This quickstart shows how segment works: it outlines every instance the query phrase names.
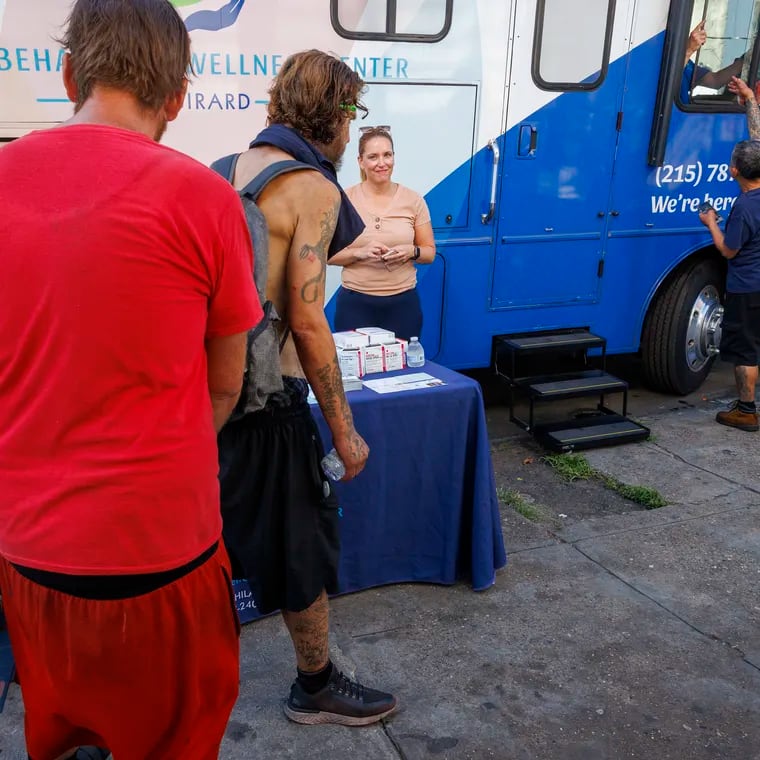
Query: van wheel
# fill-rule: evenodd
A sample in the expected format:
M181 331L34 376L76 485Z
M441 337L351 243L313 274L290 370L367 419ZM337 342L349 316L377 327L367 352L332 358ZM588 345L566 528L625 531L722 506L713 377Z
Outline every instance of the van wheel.
M657 295L647 315L643 329L641 350L644 380L654 390L681 395L685 395L697 389L707 376L718 352L723 311L721 296L724 286L723 269L718 262L702 258L683 268Z

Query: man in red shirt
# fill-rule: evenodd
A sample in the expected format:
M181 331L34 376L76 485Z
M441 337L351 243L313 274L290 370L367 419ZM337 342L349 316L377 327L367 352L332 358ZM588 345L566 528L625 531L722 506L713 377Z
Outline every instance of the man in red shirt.
M253 285L251 243L241 205L233 188L207 168L157 142L183 103L190 57L189 37L181 19L167 0L77 0L66 27L63 80L76 114L61 127L33 133L0 150L0 302L0 585L26 709L26 741L31 760L56 760L86 743L109 747L118 759L215 759L238 689L238 630L221 530L215 436L236 403L243 375L247 330L263 317Z

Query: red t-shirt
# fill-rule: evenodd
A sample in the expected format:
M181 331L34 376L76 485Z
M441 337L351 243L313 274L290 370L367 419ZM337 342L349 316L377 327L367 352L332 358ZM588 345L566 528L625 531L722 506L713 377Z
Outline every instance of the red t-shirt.
M263 317L253 283L250 239L239 197L225 180L190 158L134 132L97 125L72 125L34 133L0 149L0 553L12 562L37 569L74 574L153 573L178 567L199 555L221 537L217 450L208 385L204 339L244 332Z

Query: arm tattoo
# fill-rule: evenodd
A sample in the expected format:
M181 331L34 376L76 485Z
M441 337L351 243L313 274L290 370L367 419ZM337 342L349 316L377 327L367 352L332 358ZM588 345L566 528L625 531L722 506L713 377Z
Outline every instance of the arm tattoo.
M757 102L754 98L746 98L746 111L747 121L750 138L753 140L760 140L760 109Z
M321 229L320 239L315 245L305 244L299 252L299 259L312 261L315 257L320 263L320 270L316 275L305 282L301 289L301 298L306 303L315 303L321 295L325 279L327 262L327 255L330 243L334 234L340 205L340 200L335 205L324 213L320 223Z
M336 418L341 418L350 428L353 424L352 414L346 399L343 387L342 376L337 356L330 363L316 370L316 375L322 394L320 405L325 419Z
M325 417L330 418L336 417L338 413L338 405L340 398L339 390L343 389L340 367L336 355L333 359L332 362L316 370L316 376L322 391L323 396L321 407Z

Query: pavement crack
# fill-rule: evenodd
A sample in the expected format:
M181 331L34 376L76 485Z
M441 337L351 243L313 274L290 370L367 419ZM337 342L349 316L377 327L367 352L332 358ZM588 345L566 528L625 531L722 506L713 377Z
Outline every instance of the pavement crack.
M590 535L574 538L565 537L561 534L551 532L552 536L560 543L574 546L579 543L634 532L645 532L706 519L712 517L724 515L755 508L759 505L750 504L712 511L702 514L669 519L664 521L647 525L639 525L630 527L613 529Z
M668 449L668 448L657 443L653 445L673 458L688 466L698 470L704 473L720 479L728 483L756 494L760 494L760 490L744 483L727 477L726 476L690 461L681 455Z
M578 545L572 544L573 548L590 561L631 590L646 599L683 624L696 634L727 647L739 655L743 662L758 670L760 668L747 659L746 653L737 645L723 639L715 634L704 631L677 613L618 574L584 551Z
M383 731L400 759L401 760L410 760L394 736L387 719L383 719L381 723Z
M397 631L406 629L409 626L397 626L394 627L356 634L350 634L350 638L355 639L372 636L380 635L385 633Z
M514 548L506 547L506 549L508 556L529 552L566 543L568 542L558 538L555 540L547 540L546 542L539 545L535 545L519 548Z

